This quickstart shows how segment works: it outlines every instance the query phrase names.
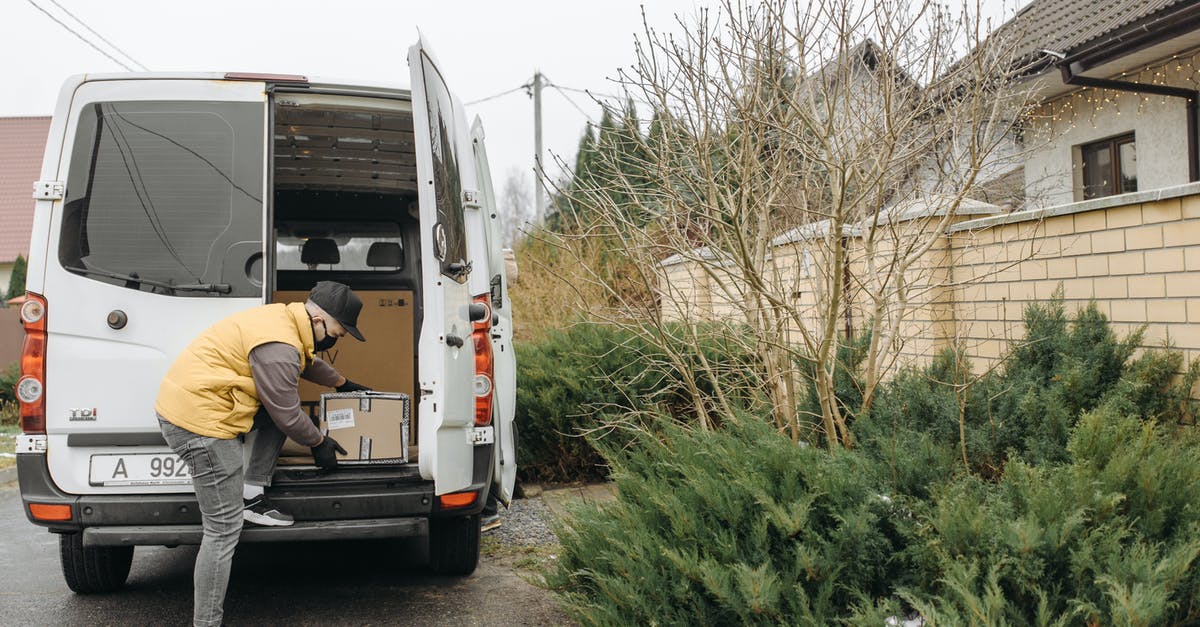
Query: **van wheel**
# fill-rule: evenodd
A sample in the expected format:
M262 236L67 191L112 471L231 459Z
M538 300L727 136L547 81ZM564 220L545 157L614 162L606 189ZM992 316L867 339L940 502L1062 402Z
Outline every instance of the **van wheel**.
M83 547L82 533L60 534L60 553L62 569L68 587L76 593L83 594L112 592L122 588L130 571L134 546L98 547Z
M469 575L474 571L478 563L481 531L481 516L477 514L473 515L448 518L430 518L429 539L430 564L434 573L444 575Z

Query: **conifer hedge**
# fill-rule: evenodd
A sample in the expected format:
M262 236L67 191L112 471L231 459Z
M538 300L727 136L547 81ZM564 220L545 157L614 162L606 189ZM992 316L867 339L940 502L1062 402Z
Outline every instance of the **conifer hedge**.
M635 432L619 444L600 439L598 449L613 471L619 494L615 502L581 506L561 526L562 554L546 580L580 622L587 625L662 624L881 624L889 618L920 615L930 624L1106 624L1147 625L1200 623L1200 445L1187 393L1197 377L1196 365L1185 370L1181 355L1165 349L1135 353L1140 333L1119 340L1094 306L1069 319L1060 301L1027 309L1025 339L1014 344L1000 368L972 375L960 354L945 353L926 368L907 370L887 385L872 416L856 416L853 425L862 446L846 452L795 445L774 431L765 416L735 415L717 432L693 431L666 417Z
M669 415L683 423L695 420L693 397L686 393L680 372L664 354L664 344L680 358L690 363L702 356L709 363L721 364L720 375L726 393L741 407L749 407L757 401L749 393L758 386L754 379L753 356L746 351L742 331L722 326L703 327L690 330L685 339L671 340L678 326L666 326L666 341L649 342L644 331L582 321L563 329L549 331L535 341L517 344L518 392L516 419L519 430L518 466L522 480L564 482L604 478L609 469L585 434L601 431L619 440L623 431L610 429L613 420L638 424L642 410ZM697 381L703 398L713 395L713 382L704 380Z

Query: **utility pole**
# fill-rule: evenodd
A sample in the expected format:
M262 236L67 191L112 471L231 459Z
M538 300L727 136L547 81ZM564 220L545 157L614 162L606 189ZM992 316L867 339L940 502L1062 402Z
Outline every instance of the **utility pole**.
M541 97L543 77L539 70L535 70L533 81L535 151L535 217L534 224L540 223L545 214L545 197L543 181L543 168L542 157L543 153L542 130Z

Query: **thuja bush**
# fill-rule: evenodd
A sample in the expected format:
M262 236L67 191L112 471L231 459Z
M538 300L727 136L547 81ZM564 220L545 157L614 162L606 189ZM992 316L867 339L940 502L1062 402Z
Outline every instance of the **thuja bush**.
M1200 618L1200 445L1193 434L1175 432L1106 406L1086 414L1072 433L1067 451L1067 463L1037 466L1014 460L997 485L965 477L938 490L923 524L907 528L917 532L909 541L927 557L921 586L897 591L933 624L955 624L966 616L985 624L1192 624Z
M1200 624L1200 449L1190 396L1200 370L1169 349L1134 351L1142 335L1118 338L1094 306L1069 319L1060 301L1027 310L1027 334L993 372L974 372L963 355L949 350L924 368L905 370L883 388L871 415L855 417L859 448L834 452L794 445L771 429L767 416L742 415L717 432L696 432L660 422L599 446L618 480L617 501L579 510L560 530L562 558L547 578L583 624L878 624L890 617L919 614L930 624Z
M620 438L622 431L609 428L608 421L619 418L624 421L646 408L669 415L682 423L696 420L695 394L689 393L683 375L702 370L694 365L703 361L716 378L698 377L693 380L702 400L712 398L717 387L740 408L757 403L754 392L758 388L752 356L747 350L741 329L718 325L689 328L667 325L665 334L652 343L644 333L612 325L580 322L567 328L546 333L540 339L517 345L518 387L516 414L519 431L519 468L525 480L566 481L603 477L608 470L586 435ZM680 359L685 367L675 366Z
M859 418L855 431L863 447L880 457L896 460L894 490L923 496L930 484L926 478L965 469L927 465L940 460L961 466L964 454L970 470L987 478L999 478L1011 455L1033 464L1063 462L1067 454L1066 443L1074 425L1085 412L1108 404L1126 413L1176 423L1193 421L1190 391L1200 373L1196 364L1185 367L1181 353L1165 349L1147 350L1137 357L1132 357L1143 336L1140 329L1121 339L1113 333L1105 316L1092 303L1069 320L1061 299L1029 306L1025 311L1026 338L1013 343L1000 367L991 372L974 373L964 356L950 349L938 355L928 367L903 370L883 388L871 416ZM930 443L956 449L954 455L930 455L927 449Z
M715 432L693 431L665 419L632 435L629 447L600 445L611 465L619 496L615 502L579 507L558 530L564 547L554 570L546 575L546 584L561 592L568 608L581 623L591 625L667 624L825 624L851 615L856 604L888 594L895 580L908 570L902 562L901 531L912 520L893 511L890 501L877 493L865 455L794 445L759 417L746 416Z

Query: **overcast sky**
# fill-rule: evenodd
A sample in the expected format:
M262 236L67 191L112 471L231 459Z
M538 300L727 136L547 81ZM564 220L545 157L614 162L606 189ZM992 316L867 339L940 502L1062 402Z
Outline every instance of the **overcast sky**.
M633 60L633 34L641 29L641 6L637 0L605 0L601 2L482 0L444 2L206 0L202 2L150 0L32 0L104 49L109 47L63 12L57 3L142 64L154 70L274 72L409 84L406 52L421 31L433 49L451 88L466 103L528 84L536 68L562 87L607 93L615 90L607 79ZM118 64L88 46L25 0L2 0L0 12L0 60L6 85L0 91L0 115L51 115L63 78L76 73L124 71ZM531 97L520 91L467 107L468 123L477 114L483 120L497 193L510 167L533 171L533 109ZM574 106L559 90L543 90L544 147L571 160L587 119L575 106L598 118L599 107L584 94L568 91ZM645 10L651 23L670 29L675 14L691 15L699 0L653 0Z
M0 115L51 115L63 78L76 73L124 71L120 66L84 43L35 7L35 3L124 62L130 63L69 16L56 3L140 63L154 70L274 72L409 84L406 50L415 41L418 27L435 52L448 83L464 103L480 99L527 84L537 68L560 87L606 93L617 91L610 78L633 61L634 34L642 32L642 3L638 0L573 1L569 0L464 0L437 2L362 0L321 1L211 0L2 0L0 12L0 61L6 85L0 91ZM495 185L499 194L510 168L533 171L533 108L531 99L520 91L467 107L468 123L477 114L484 122ZM596 119L600 108L582 93L549 89L543 91L543 124L545 149L571 161L587 119L579 109ZM689 17L712 0L651 0L644 7L648 22L658 30L678 30L674 16ZM987 0L997 12L1003 0ZM547 170L553 173L550 154L546 154Z

